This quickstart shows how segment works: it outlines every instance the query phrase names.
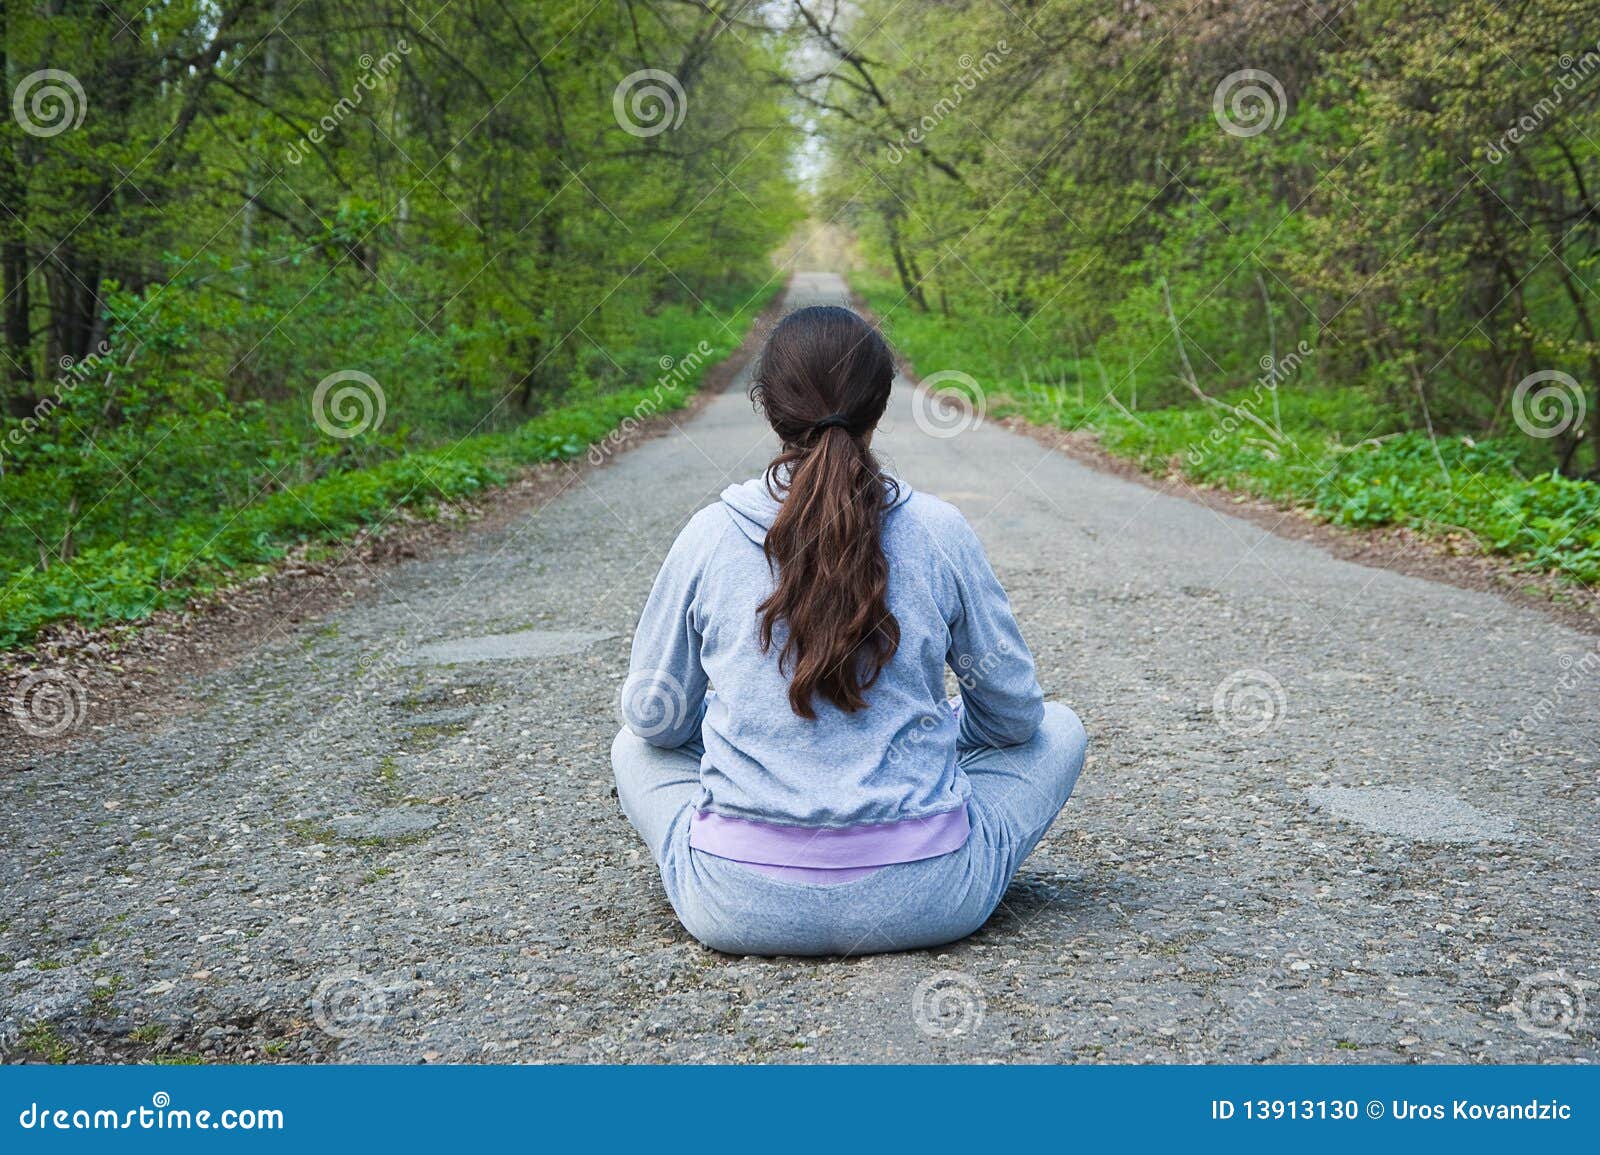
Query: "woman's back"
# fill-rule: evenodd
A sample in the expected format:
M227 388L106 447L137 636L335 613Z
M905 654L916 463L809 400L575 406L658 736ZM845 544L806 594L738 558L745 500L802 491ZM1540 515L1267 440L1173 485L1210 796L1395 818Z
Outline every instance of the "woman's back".
M612 752L619 802L652 851L668 895L685 926L704 943L730 952L826 954L896 949L952 941L980 926L1072 790L1084 756L1084 731L1072 711L1042 701L1031 657L975 534L955 509L885 474L870 445L896 375L892 355L881 335L846 308L812 306L786 316L767 342L751 392L783 446L762 477L731 488L689 521L667 556L639 622L622 703L625 724ZM960 701L945 700L946 669L956 671Z
M791 826L838 828L915 820L962 810L971 791L956 762L958 746L1004 746L1027 740L1038 726L1043 705L1030 654L971 528L951 505L888 478L881 542L889 563L888 608L900 624L899 644L869 691L870 708L847 712L828 702L815 703L815 719L800 718L788 706L789 679L780 668L780 646L760 647L758 608L775 587L762 543L782 504L762 477L725 490L720 500L691 519L668 556L634 642L635 660L623 706L626 723L641 737L675 747L690 739L698 717L702 747L700 813ZM945 668L956 670L963 698L960 710L945 702ZM705 682L716 689L700 707ZM675 715L680 725L662 729Z

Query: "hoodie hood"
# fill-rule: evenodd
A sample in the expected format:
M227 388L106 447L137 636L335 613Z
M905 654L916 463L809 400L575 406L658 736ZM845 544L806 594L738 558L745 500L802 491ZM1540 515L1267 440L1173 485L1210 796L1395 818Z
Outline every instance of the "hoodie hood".
M753 542L759 545L764 543L767 531L776 519L782 503L769 492L766 474L728 487L720 495L721 502L727 507L736 526ZM913 492L911 487L903 480L885 474L887 486L891 487L892 496L885 510L886 514L906 504Z

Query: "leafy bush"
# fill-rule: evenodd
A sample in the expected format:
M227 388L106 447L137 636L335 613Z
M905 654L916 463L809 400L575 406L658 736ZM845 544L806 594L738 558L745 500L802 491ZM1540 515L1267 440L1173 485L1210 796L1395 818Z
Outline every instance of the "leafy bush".
M1600 485L1547 472L1527 472L1527 447L1515 441L1481 441L1403 431L1404 419L1358 389L1320 387L1288 380L1273 390L1237 389L1217 397L1226 407L1198 403L1143 410L1111 403L1098 368L1024 336L1009 341L1016 324L991 314L953 318L899 311L888 327L900 351L922 375L957 368L978 380L989 415L1015 414L1033 422L1094 432L1102 446L1154 473L1176 472L1193 480L1311 509L1331 523L1359 527L1403 525L1433 534L1467 533L1489 552L1509 556L1526 568L1560 573L1582 582L1600 581ZM892 284L868 278L857 284L875 310L890 311L901 297ZM1270 434L1240 412L1254 414L1281 436Z
M604 391L592 385L568 388L565 402L515 427L407 453L399 439L381 449L388 457L364 466L358 458L335 456L320 462L321 477L272 489L254 500L218 504L216 487L235 484L240 461L249 459L236 442L227 452L167 466L173 483L156 488L186 512L163 525L156 509L143 510L125 520L105 519L69 563L25 564L10 575L0 596L0 649L27 642L44 626L70 618L89 626L136 620L269 566L300 542L334 542L365 525L381 523L402 505L427 513L445 502L472 497L534 463L578 457L629 419L684 406L706 370L734 349L753 316L781 287L768 285L722 320L708 309L666 309L639 324L639 344L618 359L657 384ZM211 433L238 430L253 448L271 451L280 467L298 454L317 456L328 439L275 442L264 430L283 432L295 424L285 413L260 412L248 423L222 410L202 410L195 419ZM31 484L8 490L8 499L42 504L61 491L58 477L37 468L20 476ZM680 379L669 378L658 359L662 348L712 351ZM178 502L178 491L188 481L200 488L199 499ZM137 532L122 534L117 525L137 526ZM86 460L86 471L103 467Z

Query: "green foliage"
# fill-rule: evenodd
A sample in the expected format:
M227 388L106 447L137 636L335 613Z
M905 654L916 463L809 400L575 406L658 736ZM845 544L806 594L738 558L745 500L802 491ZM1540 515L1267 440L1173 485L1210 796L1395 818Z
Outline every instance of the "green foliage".
M1036 340L1005 341L1010 319L994 314L966 314L958 318L901 312L889 331L900 351L923 375L957 366L977 380L988 415L1015 414L1033 422L1094 432L1103 447L1157 474L1176 472L1192 480L1308 508L1332 523L1354 526L1405 525L1430 534L1469 534L1488 552L1507 555L1529 569L1557 572L1584 583L1600 582L1600 485L1546 471L1529 474L1525 447L1520 441L1428 436L1403 430L1403 419L1358 390L1255 388L1221 394L1216 405L1197 404L1131 409L1107 403L1104 379L1092 361L1066 358ZM892 308L900 293L892 283L868 278L856 284L873 308ZM1278 420L1271 435L1241 413L1272 419L1275 391Z
M21 1051L37 1056L42 1061L54 1064L64 1064L71 1061L73 1054L72 1048L63 1040L50 1023L36 1022L26 1026L19 1034L17 1044Z
M362 526L385 523L403 506L426 515L453 501L470 498L539 462L574 458L603 443L621 424L686 405L703 372L734 349L754 316L782 286L769 283L723 318L707 309L665 311L641 327L640 336L653 346L623 351L640 378L655 376L655 384L608 391L569 389L569 401L504 431L474 435L434 449L401 452L368 466L339 469L237 505L191 504L189 514L172 524L153 520L149 535L106 540L83 549L68 563L22 566L0 592L0 649L26 642L47 624L69 618L89 626L136 619L225 585L280 559L297 544L338 541ZM685 345L688 369L664 370L655 352L669 338Z
M747 4L704 6L657 0L597 6L584 0L510 0L421 11L392 1L177 2L151 7L130 23L104 3L11 4L0 19L9 111L0 123L0 636L12 642L65 615L96 621L133 618L243 566L264 564L293 540L335 536L375 517L379 504L466 495L519 464L581 449L670 358L737 339L753 296L771 292L770 254L801 213L787 161L795 130L775 84L787 41ZM332 376L358 373L383 395L384 419L356 437L333 436L315 421L313 395Z
M1497 441L1529 472L1600 479L1594 427L1600 408L1600 211L1600 56L1593 0L1381 0L1362 4L1237 2L1209 5L1042 0L1024 10L966 0L941 5L937 21L896 0L862 0L860 17L824 47L838 67L810 90L827 143L821 207L860 232L866 257L897 285L881 308L892 324L908 313L959 317L984 343L1038 346L1030 372L1086 361L1092 390L1138 412L1249 388L1266 357L1281 358L1304 341L1315 354L1283 391L1354 393L1381 413L1386 427ZM1530 436L1514 419L1517 385L1532 373L1568 373L1567 402L1588 412L1546 437Z

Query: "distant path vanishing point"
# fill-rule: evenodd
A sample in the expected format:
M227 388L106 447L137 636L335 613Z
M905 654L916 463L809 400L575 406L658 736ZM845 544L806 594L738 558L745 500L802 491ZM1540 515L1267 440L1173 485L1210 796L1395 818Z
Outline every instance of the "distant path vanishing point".
M53 1034L83 1058L163 1052L251 1060L886 1061L1595 1061L1600 1017L1597 668L1581 663L1590 641L1497 598L1335 560L1319 549L1088 467L990 423L941 438L923 430L903 382L878 446L900 476L960 507L976 527L1013 599L1047 691L1080 711L1093 740L1080 790L987 927L971 940L937 951L845 961L728 959L702 949L677 926L647 859L613 800L607 756L633 623L663 555L687 517L766 462L774 444L744 395L745 377L686 424L574 479L565 493L506 529L480 532L464 548L385 570L381 590L189 686L195 707L154 732L110 731L0 772L0 1044ZM846 300L837 275L799 274L790 303Z

